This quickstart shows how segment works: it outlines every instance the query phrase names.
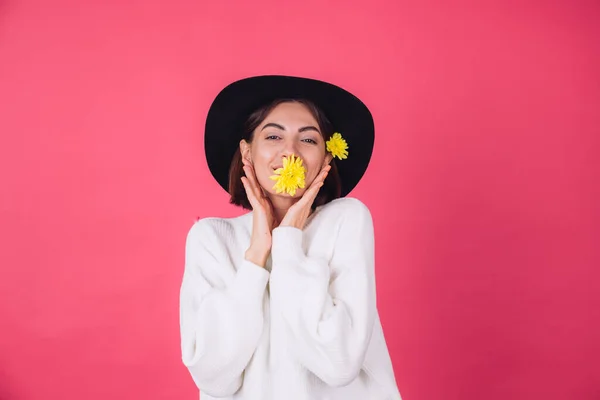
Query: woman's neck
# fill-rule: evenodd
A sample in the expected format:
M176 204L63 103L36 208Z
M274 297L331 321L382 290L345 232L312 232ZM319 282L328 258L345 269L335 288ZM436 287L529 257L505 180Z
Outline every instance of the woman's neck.
M273 213L275 221L276 226L280 226L279 225L285 216L290 207L297 202L301 198L293 198L274 195L273 196L269 196L271 203L273 207Z

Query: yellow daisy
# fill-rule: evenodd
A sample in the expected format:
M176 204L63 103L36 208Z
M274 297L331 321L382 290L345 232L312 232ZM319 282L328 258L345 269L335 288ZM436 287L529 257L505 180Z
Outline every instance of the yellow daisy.
M340 160L348 158L348 146L346 142L342 137L340 133L336 132L332 136L326 143L327 151L331 153L335 157L339 158Z
M291 196L295 195L297 188L305 188L305 174L306 170L300 158L293 155L283 158L283 167L275 170L275 174L269 178L276 181L273 187L277 194L285 192Z

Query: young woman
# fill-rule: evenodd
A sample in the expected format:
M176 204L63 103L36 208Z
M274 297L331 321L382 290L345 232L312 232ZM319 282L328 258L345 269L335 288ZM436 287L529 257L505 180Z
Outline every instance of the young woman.
M208 114L205 132L205 148L209 169L219 184L230 193L232 203L250 211L237 218L207 218L196 221L187 235L180 303L182 358L200 392L202 399L281 400L399 400L400 396L376 306L373 223L368 209L361 201L345 196L357 185L368 165L374 144L374 128L371 113L359 99L337 86L310 79L281 76L259 76L234 82L218 94Z

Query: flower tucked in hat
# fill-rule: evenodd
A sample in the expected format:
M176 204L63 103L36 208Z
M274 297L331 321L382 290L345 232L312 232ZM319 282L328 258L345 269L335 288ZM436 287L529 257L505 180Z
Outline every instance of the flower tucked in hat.
M340 133L335 132L330 139L326 142L326 146L327 150L335 157L341 160L348 158L348 146L346 142L342 137Z

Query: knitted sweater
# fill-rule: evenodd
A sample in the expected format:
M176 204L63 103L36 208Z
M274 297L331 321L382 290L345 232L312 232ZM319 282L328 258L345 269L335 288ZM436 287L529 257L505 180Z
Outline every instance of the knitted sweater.
M354 198L341 198L317 208L303 230L292 227L278 227L273 230L271 254L264 268L245 260L244 255L250 243L252 228L252 212L233 218L205 218L194 223L187 235L185 251L185 268L180 294L180 322L182 359L200 392L201 399L260 400L401 400L377 310L374 268L374 240L371 214L364 204Z

